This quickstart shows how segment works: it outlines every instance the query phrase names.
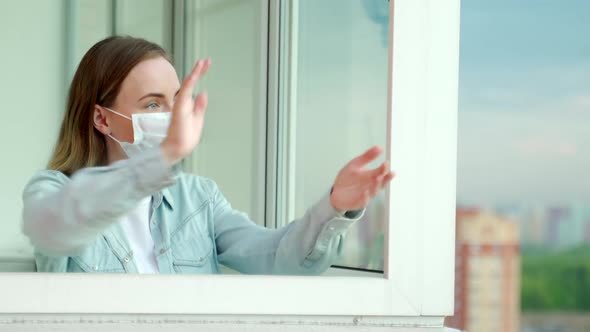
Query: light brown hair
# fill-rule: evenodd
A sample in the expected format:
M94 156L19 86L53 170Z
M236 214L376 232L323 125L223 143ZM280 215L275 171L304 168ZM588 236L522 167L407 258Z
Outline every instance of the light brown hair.
M48 165L49 169L60 171L68 176L81 169L86 167L106 165L107 155L105 136L94 127L93 118L95 105L110 107L115 101L124 80L132 69L139 63L144 60L160 57L170 60L164 49L157 45L143 39L124 36L116 36L104 39L92 46L82 59L73 78L69 91L67 106L62 123L58 139Z

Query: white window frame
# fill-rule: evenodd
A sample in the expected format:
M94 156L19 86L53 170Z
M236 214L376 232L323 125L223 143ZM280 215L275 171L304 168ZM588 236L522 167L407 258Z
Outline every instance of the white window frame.
M391 0L389 37L388 158L397 175L388 192L388 226L386 230L385 268L384 277L331 277L212 275L208 276L162 275L11 273L0 274L0 314L162 314L294 316L375 316L387 320L414 322L415 326L442 326L442 318L453 313L455 201L460 0Z

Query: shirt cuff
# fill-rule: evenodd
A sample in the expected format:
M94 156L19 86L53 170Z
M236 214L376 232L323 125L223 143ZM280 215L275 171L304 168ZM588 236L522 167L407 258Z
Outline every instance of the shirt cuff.
M363 214L365 209L353 210L341 210L335 209L336 212L338 217L340 217L350 219L359 219L359 217ZM333 191L333 187L332 187L328 196L328 201L331 206L330 198Z
M363 217L365 209L353 211L348 211L341 215L330 203L330 194L328 193L314 206L313 210L314 220L323 224L319 227L319 231L315 245L309 254L306 258L307 264L313 261L320 259L328 250L331 241L344 234L351 225Z

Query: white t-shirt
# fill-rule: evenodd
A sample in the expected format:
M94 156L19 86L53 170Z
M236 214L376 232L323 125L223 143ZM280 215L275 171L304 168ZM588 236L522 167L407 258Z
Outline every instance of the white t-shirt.
M157 261L154 252L154 242L151 235L149 223L150 213L151 197L147 197L140 201L136 208L131 211L127 216L121 218L120 222L124 232L129 242L138 271L140 273L154 274L159 272Z

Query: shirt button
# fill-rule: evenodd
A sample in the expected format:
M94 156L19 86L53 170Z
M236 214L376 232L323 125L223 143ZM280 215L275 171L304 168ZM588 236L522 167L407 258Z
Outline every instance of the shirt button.
M203 257L199 257L198 260L200 262L201 262L205 259Z
M161 254L163 254L167 251L165 249L161 249L159 252Z
M92 269L96 271L97 269L98 271L98 267L99 266L96 265L92 266Z
M125 263L129 263L130 259L129 257L125 257L124 260Z
M335 227L333 226L329 226L329 230L332 231L336 230L335 229Z

